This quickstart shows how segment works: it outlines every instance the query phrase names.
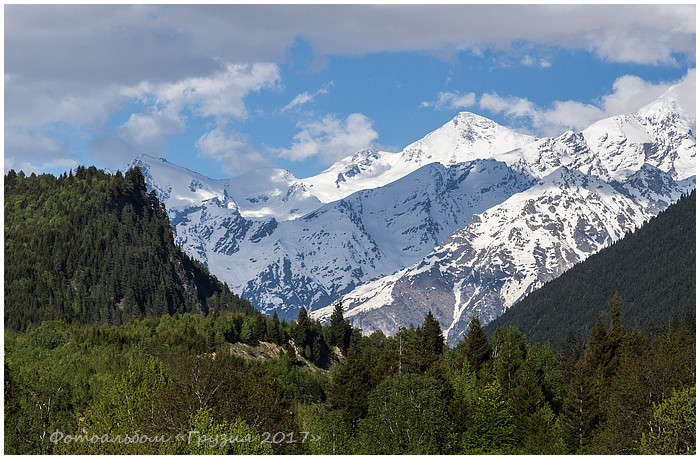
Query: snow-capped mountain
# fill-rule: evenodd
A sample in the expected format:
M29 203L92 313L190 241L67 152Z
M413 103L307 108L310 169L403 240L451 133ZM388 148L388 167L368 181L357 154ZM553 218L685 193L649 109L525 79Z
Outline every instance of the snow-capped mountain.
M238 212L240 216L250 220L273 218L277 220L287 220L296 218L318 207L321 203L307 188L303 183L287 170L270 168L255 170L231 179L214 180L180 166L170 163L164 159L145 155L141 155L129 163L125 169L140 165L149 189L155 189L159 198L171 213L176 212L175 224L182 220L183 216L209 202L215 202L217 206Z
M467 226L454 232L418 263L385 278L359 287L341 298L355 326L370 330L378 328L389 334L396 332L398 328L420 323L429 309L443 326L449 344L454 345L461 337L473 315L479 314L484 324L494 319L526 294L634 229L679 198L682 190L667 174L649 165L645 165L624 183L608 183L596 177L562 166L530 188L474 217ZM329 316L331 307L311 313L314 317L323 318Z
M330 203L299 219L280 223L275 232L255 243L241 242L242 253L251 254L250 258L241 256L235 270L254 277L242 287L243 297L257 299L257 305L264 310L281 309L284 316L296 316L301 307L315 309L328 305L342 294L363 283L392 273L419 260L455 229L466 224L473 214L491 207L531 185L532 179L493 160L480 160L447 167L436 163L430 164L384 187L358 192L338 201Z
M476 159L500 159L498 155L528 144L534 141L535 137L525 135L499 125L493 121L472 113L462 112L449 122L398 153L382 152L370 149L360 151L336 163L318 175L302 180L322 202L331 202L345 197L359 190L376 188L385 185L401 178L425 165L435 162L448 166Z
M221 192L229 201L215 194L195 205L183 208L169 208L172 223L177 227L176 240L187 252L205 262L211 271L263 311L276 309L281 317L295 317L301 307L314 309L328 305L342 294L363 283L392 273L419 260L437 245L453 230L467 224L473 214L487 209L532 185L533 179L494 160L478 160L447 167L435 162L381 188L360 191L338 201L324 205L298 219L282 221L272 218L254 220L244 215L226 190L233 189L230 185ZM158 159L142 157L138 163L150 181L154 180L153 170L173 166ZM201 187L192 192L198 198L214 186L200 179ZM172 200L175 194L171 191L167 198ZM158 176L169 176L162 170Z
M131 163L142 167L149 187L156 190L177 229L177 243L208 266L210 271L260 309L293 319L301 306L311 310L314 317L328 318L331 304L341 297L353 322L367 331L379 328L391 333L399 326L420 323L431 308L453 345L474 313L487 322L520 297L635 228L695 186L695 118L683 109L673 88L656 101L633 114L603 119L582 132L567 132L556 138L538 138L517 133L478 115L464 113L398 153L363 150L345 158L313 178L298 179L286 170L263 169L227 180L212 180L160 159L143 156Z
M356 191L375 188L390 183L431 162L438 162L447 166L470 160L492 158L521 169L534 176L541 178L563 165L606 179L622 179L638 170L645 162L668 172L676 181L695 175L695 117L687 113L677 89L673 86L660 98L633 114L616 116L599 121L580 133L569 131L556 138L539 138L519 133L473 113L462 112L449 122L398 153L383 152L370 149L360 151L338 162L319 174L302 180L311 192L324 202L331 202L347 196Z
M585 172L600 176L604 178L621 180L639 170L643 164L650 164L668 173L676 181L696 175L696 164L695 117L686 113L680 100L676 88L672 87L660 98L631 115L623 115L605 119L593 124L582 133L590 152L587 156L577 158L575 167Z

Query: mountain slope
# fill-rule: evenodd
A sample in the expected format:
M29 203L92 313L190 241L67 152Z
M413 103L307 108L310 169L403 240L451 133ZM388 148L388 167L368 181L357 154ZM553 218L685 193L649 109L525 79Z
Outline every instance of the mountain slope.
M561 343L569 330L585 333L592 328L600 312L607 312L612 295L617 291L623 300L621 311L624 326L645 325L649 320L668 319L673 313L680 317L687 311L695 312L696 194L694 190L689 196L685 196L637 230L579 264L521 300L488 325L489 330L514 325L531 340L551 341L556 345Z
M681 195L682 191L668 175L646 164L624 183L610 183L563 166L526 190L474 217L467 226L454 232L420 262L388 277L363 286L342 297L342 301L354 326L367 329L379 328L388 333L395 333L400 326L407 327L430 310L440 322L449 344L454 345L467 328L472 316L479 314L483 323L488 323L525 295L642 224ZM324 318L329 314L329 307L312 313L313 317ZM649 194L649 188L657 189L657 193Z
M314 309L327 305L340 295L365 282L394 272L420 259L453 230L466 224L473 214L486 209L531 186L532 178L512 170L502 163L492 160L480 160L448 167L432 163L384 187L358 192L342 200L324 205L301 218L286 221L245 219L237 210L215 198L183 211L171 211L173 223L177 223L177 240L185 250L206 261L208 267L244 297L254 299L256 306L265 311L277 310L281 317L295 317L301 307Z
M166 212L154 194L147 194L143 177L139 169L133 169L124 174L109 175L94 168L79 167L74 175L57 177L46 175L26 177L11 170L5 177L5 326L17 330L52 319L87 323L96 322L123 323L136 316L172 314L178 312L207 312L212 309L254 311L250 304L234 295L197 262L176 248Z

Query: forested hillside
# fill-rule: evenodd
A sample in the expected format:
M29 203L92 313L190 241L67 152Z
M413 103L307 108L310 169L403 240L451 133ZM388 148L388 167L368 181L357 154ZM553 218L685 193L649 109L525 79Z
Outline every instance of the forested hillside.
M4 217L5 221L5 327L16 330L47 320L59 319L68 322L120 324L142 315L156 316L181 312L207 312L212 309L254 311L247 301L242 300L207 272L201 264L186 255L175 246L172 231L165 209L153 193L147 194L144 179L139 169L135 168L124 174L111 175L95 168L79 167L74 174L29 176L11 170L5 177Z
M447 346L438 320L429 312L419 327L404 328L389 338L379 330L366 337L343 317L343 306L336 303L329 324L313 320L302 307L295 322L257 313L175 247L165 210L153 194L147 194L139 169L111 176L91 167L60 178L9 173L5 179L5 243L4 428L5 454L270 454L548 454L695 453L695 311L675 320L664 319L645 331L624 326L626 306L618 294L600 301L605 311L586 335L570 333L558 353L550 343L528 342L515 326L497 328L489 339L477 317L454 349ZM680 204L694 203L694 194Z
M574 267L524 298L487 326L487 332L492 333L499 327L515 326L531 341L550 341L558 347L571 330L585 337L593 327L600 313L606 311L615 292L622 298L623 325L644 327L655 321L665 321L672 316L681 317L687 312L695 313L696 301L696 191L694 190L637 230Z
M610 312L612 320L600 320L586 342L571 340L557 354L551 345L528 344L515 327L497 330L489 341L476 318L456 350L446 347L436 319L429 314L419 329L405 329L390 338L377 331L368 337L351 330L337 307L331 325L310 320L303 309L296 323L236 313L189 314L138 319L123 325L86 325L49 321L30 331L5 333L5 453L141 454L282 453L347 454L550 454L695 453L695 324L690 317L650 333L622 329L617 301ZM269 358L240 358L238 348L268 349ZM311 357L328 370L310 364L303 356Z

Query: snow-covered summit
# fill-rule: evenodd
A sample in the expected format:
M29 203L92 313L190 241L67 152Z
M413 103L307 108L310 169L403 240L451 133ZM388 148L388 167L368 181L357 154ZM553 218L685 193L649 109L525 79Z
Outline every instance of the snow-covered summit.
M405 176L425 165L435 162L448 166L477 159L497 158L497 155L525 145L535 140L535 137L518 133L481 116L467 112L461 112L448 123L408 146L402 152L394 153L369 149L360 151L341 160L319 174L302 180L322 202L331 202L343 198L359 190L374 188L388 184Z
M149 189L155 189L161 201L165 203L167 209L174 211L181 211L201 206L205 203L214 199L219 206L238 211L241 216L250 219L264 219L272 217L280 221L297 218L319 207L321 203L307 188L302 182L286 169L264 168L254 170L230 179L211 179L188 169L171 163L164 159L142 154L129 163L124 169L139 166L142 170Z

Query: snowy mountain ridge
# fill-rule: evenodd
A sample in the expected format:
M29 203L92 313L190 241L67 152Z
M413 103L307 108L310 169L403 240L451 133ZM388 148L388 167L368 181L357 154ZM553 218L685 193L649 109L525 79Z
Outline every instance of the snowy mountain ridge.
M484 323L494 319L529 292L636 228L680 197L683 190L665 173L649 165L645 165L624 183L605 181L562 166L530 188L474 217L466 227L457 230L419 262L387 277L362 286L341 298L348 317L356 326L367 329L381 328L388 335L398 331L398 327L421 323L421 315L430 310L443 326L449 344L454 345L461 337L473 315L478 314ZM327 318L332 311L328 307L310 313L317 318Z
M672 89L660 99L633 114L604 119L581 132L567 132L556 138L538 138L520 134L485 118L465 112L397 154L366 149L349 156L314 177L299 180L287 171L274 169L259 170L227 180L212 180L157 158L141 156L130 165L141 165L149 188L157 191L177 229L177 242L191 255L200 259L218 277L264 312L278 311L280 317L294 318L301 306L311 310L314 317L326 319L329 306L341 297L355 326L392 332L398 327L421 322L426 312L432 309L453 344L473 314L479 313L484 321L490 320L525 294L635 228L695 186L695 119L680 108Z
M316 208L322 204L314 195L310 193L305 185L290 172L284 169L266 168L254 170L230 179L211 179L183 167L173 164L162 158L157 158L147 155L140 155L126 166L125 170L140 165L149 189L155 189L159 198L169 210L180 212L203 205L206 201L215 200L222 206L238 213L243 217L251 220L273 218L280 220L294 219Z

